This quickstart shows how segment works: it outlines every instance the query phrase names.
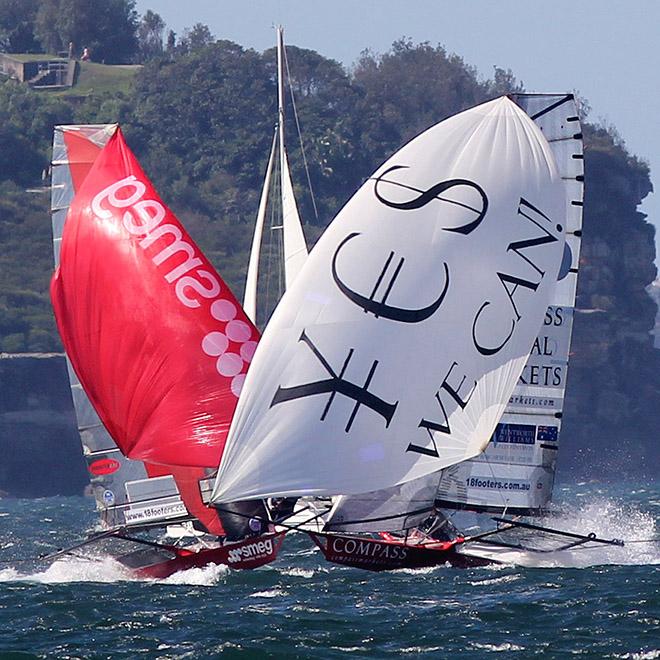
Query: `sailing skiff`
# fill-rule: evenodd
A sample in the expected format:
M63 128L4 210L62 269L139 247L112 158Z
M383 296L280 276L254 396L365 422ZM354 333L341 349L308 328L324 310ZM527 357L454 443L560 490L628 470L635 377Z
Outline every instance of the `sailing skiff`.
M233 503L220 509L209 508L204 498L205 484L219 462L219 453L210 456L208 449L214 442L208 428L209 411L194 407L203 399L208 406L208 387L198 394L176 403L181 413L191 418L202 414L207 421L203 429L189 424L180 437L204 436L197 447L179 443L160 429L151 432L151 449L138 447L144 426L134 423L132 436L116 440L119 421L116 408L108 409L108 392L94 392L94 383L101 374L86 375L96 403L92 405L72 363L68 365L81 438L91 477L92 487L106 532L91 537L82 545L103 543L104 550L139 576L164 577L176 571L209 563L222 563L237 568L255 568L275 559L287 530L275 532L263 503ZM120 153L104 159L132 167L115 175L126 185L117 184L103 199L134 218L131 237L138 236L140 247L150 241L150 234L162 232L161 251L151 257L154 265L175 263L181 251L189 258L164 276L183 305L136 324L137 335L147 336L155 324L166 325L183 309L195 308L227 287L151 189L149 199L138 199L139 187L150 186L141 171L135 182L138 166L115 125L56 126L54 145L52 199L55 260L59 265L64 225L73 201L86 180L102 151L115 148L107 142L120 142ZM210 301L211 325L201 341L205 361L216 362L210 378L230 377L229 392L221 392L215 401L231 415L259 334L249 321L256 321L256 296L260 245L275 154L279 155L279 181L285 283L290 284L308 253L294 197L284 139L284 64L286 55L281 27L277 31L278 119L260 204L244 302L245 318L239 304L230 296ZM64 309L61 293L61 273L54 278L54 300L63 332L69 332L70 308ZM70 338L69 349L80 366L80 337ZM68 290L70 300L89 285L89 281L78 281ZM115 320L106 318L94 330L107 335ZM92 364L100 346L93 346L81 362ZM171 365L172 352L158 356L164 366ZM109 211L95 197L97 217ZM190 454L201 449L206 452L190 466ZM228 426L226 414L216 431L222 436ZM143 537L151 529L162 533L158 540ZM146 237L134 230L140 223L147 227ZM193 270L201 259L205 270ZM190 338L177 336L181 346ZM145 346L139 346L138 354L145 355ZM154 292L147 291L140 305ZM166 247L169 233L174 241ZM103 422L94 408L102 410ZM145 394L132 390L130 396ZM226 324L223 332L216 326Z
M159 578L180 569L210 563L226 563L237 568L253 568L276 558L284 533L271 533L263 504L233 505L222 513L204 503L200 486L215 471L243 380L259 335L225 284L156 193L116 126L65 126L56 130L53 170L53 223L57 269L53 278L52 295L57 322L69 359L72 390L84 452L103 525L113 533L101 533L106 551L136 573ZM153 530L172 530L176 537L170 542L144 537Z
M521 542L519 534L526 525L511 519L501 520L495 525L488 514L541 515L550 501L554 479L568 363L581 233L583 173L582 138L577 107L572 95L516 94L511 97L529 116L542 132L555 159L564 194L563 222L565 237L564 253L553 294L527 361L504 412L484 452L426 477L392 489L340 498L326 522L326 531L331 533L320 546L329 560L354 566L349 556L327 553L339 531L372 533L386 528L401 534L392 542L405 544L407 548L433 547L438 528L446 548L436 548L436 563L460 564L468 557L486 562L525 562L532 565L541 558L547 561L549 552L565 552L566 548L593 541L593 536L543 532L542 523L536 523L535 534ZM458 509L477 512L471 516L453 514ZM415 526L424 519L429 531ZM370 567L368 559L360 558L362 566ZM374 571L383 564L371 562ZM450 516L459 528L449 522Z
M566 234L576 229L565 225L565 192L551 148L534 121L508 98L502 98L451 118L417 138L380 167L328 228L280 303L261 340L234 417L211 500L218 506L233 499L340 495L347 501L366 491L396 487L403 493L408 482L433 482L432 505L440 471L480 454L495 428L529 356L529 351L547 308L565 255ZM376 540L361 539L369 547L400 546L401 540L381 536ZM430 506L412 516L408 510L394 517L415 524L429 516ZM323 548L335 549L330 531L312 537ZM378 516L368 531L381 532L389 528ZM455 552L444 539L435 549ZM416 503L417 493L403 504Z

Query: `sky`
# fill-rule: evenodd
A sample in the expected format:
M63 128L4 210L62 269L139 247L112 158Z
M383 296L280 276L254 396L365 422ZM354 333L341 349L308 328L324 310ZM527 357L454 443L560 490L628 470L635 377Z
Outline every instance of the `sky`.
M494 65L512 71L528 92L576 92L592 105L589 120L614 126L630 151L650 164L652 181L657 192L649 195L640 208L657 228L656 247L660 255L660 128L657 121L660 114L660 0L475 0L191 0L137 0L138 13L153 9L179 37L185 29L199 22L208 25L213 35L262 51L275 45L275 24L284 25L286 43L311 49L350 67L366 47L379 54L387 51L394 40L409 36L415 43L427 41L461 56L485 78L491 78Z

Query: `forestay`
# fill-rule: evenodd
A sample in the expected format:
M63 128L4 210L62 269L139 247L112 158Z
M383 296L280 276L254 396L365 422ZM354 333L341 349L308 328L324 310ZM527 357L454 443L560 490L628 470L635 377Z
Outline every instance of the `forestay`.
M446 505L524 512L538 511L551 500L563 409L577 281L582 218L583 180L583 160L582 137L577 107L573 95L519 94L513 97L542 130L554 153L564 189L565 217L565 253L556 288L527 362L501 420L484 453L471 460L444 470L436 496Z
M522 369L548 303L563 252L563 195L552 152L536 125L511 101L504 97L455 116L421 134L386 162L349 202L322 237L276 311L259 346L236 413L212 498L218 502L278 495L357 493L402 483L479 454L492 433Z

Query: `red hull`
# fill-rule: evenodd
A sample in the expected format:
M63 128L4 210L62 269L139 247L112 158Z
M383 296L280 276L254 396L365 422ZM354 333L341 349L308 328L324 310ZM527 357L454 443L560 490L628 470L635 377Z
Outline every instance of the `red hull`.
M276 559L284 539L285 533L276 533L247 539L215 548L204 548L196 552L189 549L166 545L156 547L146 546L116 559L132 571L137 577L163 579L179 571L194 568L200 568L210 564L223 564L235 569L253 569L269 563Z
M434 542L408 543L391 537L384 539L374 539L366 537L346 536L335 534L320 534L308 532L309 536L321 550L328 561L339 564L372 571L396 570L406 568L424 568L448 563L453 566L465 568L493 564L489 560L456 553L457 542Z

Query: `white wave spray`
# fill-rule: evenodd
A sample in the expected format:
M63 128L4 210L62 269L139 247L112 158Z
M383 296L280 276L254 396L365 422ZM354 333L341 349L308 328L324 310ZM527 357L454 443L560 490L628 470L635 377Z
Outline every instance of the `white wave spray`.
M161 584L205 586L214 586L228 574L229 568L223 565L210 564L202 568L196 568L180 571L162 580L157 580L150 578L137 577L132 572L110 557L64 557L57 560L42 570L32 571L25 573L14 567L0 570L0 582L25 582L49 584L84 582L113 583L122 581L133 582L157 582Z

